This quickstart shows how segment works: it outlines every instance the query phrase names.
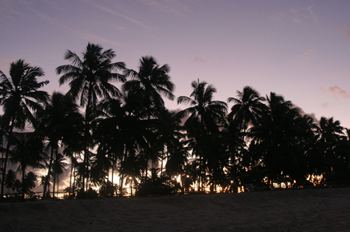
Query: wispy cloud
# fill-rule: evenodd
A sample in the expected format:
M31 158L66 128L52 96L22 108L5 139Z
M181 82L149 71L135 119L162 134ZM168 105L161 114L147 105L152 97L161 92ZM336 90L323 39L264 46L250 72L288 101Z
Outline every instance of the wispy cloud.
M76 31L76 33L80 35L82 37L87 40L93 40L97 42L103 43L107 43L115 46L121 47L125 47L125 45L120 43L115 42L107 39L100 36L95 35L87 32Z
M298 64L302 66L307 66L314 61L317 57L317 53L318 53L316 49L310 49L298 55Z
M191 1L186 0L188 1L183 2L179 0L169 0L165 1L161 0L139 0L142 2L147 5L152 7L162 12L169 13L175 15L179 17L184 17L189 11L189 3L191 3Z
M341 80L348 80L350 77L350 73L346 71L336 71L331 73L325 74L323 76L324 78L334 80L334 79Z
M27 9L31 11L32 13L46 22L47 22L54 26L59 26L59 23L52 18L46 14L38 11L33 8L28 6Z
M296 24L301 24L307 22L312 22L317 24L319 23L319 19L314 9L315 5L313 3L312 5L300 7L292 8L289 9L284 12L279 12L269 17L273 20L278 22L291 21Z
M137 20L132 17L122 14L111 9L106 7L99 4L98 4L92 0L89 0L87 1L95 7L99 9L114 15L116 15L125 19L130 22L139 26L145 29L149 29L149 27L141 22Z
M329 107L329 103L327 102L321 104L322 108L327 109Z
M345 98L350 98L350 96L346 91L341 88L337 86L332 86L327 89L325 89L322 87L320 88L322 92L327 93L329 93L334 96L337 97L339 96Z
M301 23L307 21L311 21L317 24L319 23L318 17L317 16L313 9L314 8L314 4L311 5L306 7L296 8L291 8L290 10L292 14L291 17L294 23Z
M313 9L314 8L314 4L311 4L313 5L307 7L307 11L309 12L309 16L314 22L315 23L319 23L318 17L316 15Z
M347 38L350 38L350 24L346 24L348 25L342 25L338 26L337 30L343 33L346 33Z
M22 11L23 7L26 7L32 4L30 1L24 0L0 0L0 19L4 17L10 16L17 17L23 17L23 15Z
M280 22L284 22L284 21L288 16L288 15L284 13L279 12L277 13L276 13L270 16L270 17L273 21Z
M192 60L195 62L199 62L204 63L202 62L207 62L207 60L203 58L197 56Z
M305 61L309 62L313 60L317 57L317 50L313 49L311 49L301 54L300 57Z

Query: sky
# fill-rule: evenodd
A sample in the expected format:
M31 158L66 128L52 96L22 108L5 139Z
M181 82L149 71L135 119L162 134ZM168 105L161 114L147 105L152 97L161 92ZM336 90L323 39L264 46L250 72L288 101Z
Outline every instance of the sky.
M153 56L159 65L168 64L170 68L170 77L175 86L174 96L189 96L192 91L191 82L196 80L205 81L218 89L213 100L227 101L228 97L237 97L237 90L243 91L244 86L251 86L264 96L274 92L291 101L306 113L313 115L317 120L321 117L333 117L341 122L342 126L350 129L350 0L344 0L258 0L105 0L0 0L0 69L7 75L11 62L22 59L34 66L38 66L44 69L46 75L38 80L49 80L50 84L43 89L49 92L58 91L65 93L68 89L68 84L59 86L58 80L60 76L55 73L56 67L68 63L63 56L68 49L81 55L89 42L100 45L105 49L113 49L118 56L112 61L124 61L127 68L138 69L139 59L144 56ZM166 101L166 106L170 109L186 108L186 105L178 105L175 101Z

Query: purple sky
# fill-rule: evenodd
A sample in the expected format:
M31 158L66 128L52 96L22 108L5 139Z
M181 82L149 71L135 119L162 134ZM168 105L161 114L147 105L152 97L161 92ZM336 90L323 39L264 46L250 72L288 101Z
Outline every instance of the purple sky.
M117 55L116 61L124 61L128 68L137 69L140 56L153 55L160 65L169 64L171 68L170 75L176 87L175 96L188 95L192 92L190 83L198 79L214 85L218 91L213 99L226 101L228 97L236 97L236 91L249 84L264 96L272 91L282 95L288 100L299 106L308 114L314 114L318 120L321 116L333 117L346 127L350 127L350 0L296 0L292 1L270 0L249 1L229 0L214 1L208 0L99 0L0 0L0 69L7 75L10 62L22 58L32 65L43 67L50 84L45 88L50 94L54 90L64 92L68 90L68 85L59 86L55 68L60 65L67 64L63 57L67 48L81 55L88 42L100 44L105 49L113 48ZM186 107L172 102L167 102L167 108L174 109Z

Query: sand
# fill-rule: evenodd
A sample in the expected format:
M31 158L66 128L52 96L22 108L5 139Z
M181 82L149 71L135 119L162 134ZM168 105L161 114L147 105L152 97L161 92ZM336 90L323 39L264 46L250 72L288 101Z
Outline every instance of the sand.
M328 189L288 190L224 194L167 196L157 197L129 198L119 198L67 201L61 200L47 200L34 202L14 203L0 203L0 231L65 231L120 231L124 232L135 231L189 231L193 232L214 231L328 231L350 231L350 188L330 188Z

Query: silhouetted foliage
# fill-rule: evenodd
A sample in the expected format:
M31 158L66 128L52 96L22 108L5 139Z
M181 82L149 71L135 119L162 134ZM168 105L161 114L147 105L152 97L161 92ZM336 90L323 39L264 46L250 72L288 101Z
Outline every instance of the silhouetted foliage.
M251 190L272 189L274 183L289 183L288 187L305 188L312 185L347 186L350 182L350 130L342 127L338 120L322 117L318 122L282 96L272 92L263 98L253 87L246 86L233 97L228 98L228 103L234 103L229 109L224 101L212 100L217 89L212 85L198 80L191 83L192 91L189 96L177 97L177 104L188 104L187 108L174 112L167 110L163 97L173 101L175 87L170 78L168 64L160 66L152 56L141 57L138 70L127 69L122 62L112 62L116 55L112 49L105 50L99 45L89 43L80 57L72 51L67 51L65 57L71 64L58 66L56 71L60 76L59 85L68 82L70 87L66 95L54 91L51 96L39 89L49 82L39 82L36 78L44 75L42 68L33 67L21 60L11 63L9 78L0 71L0 103L5 114L1 117L1 128L0 135L6 137L5 146L1 140L2 164L2 197L5 187L21 193L21 198L32 195L36 180L35 172L28 172L27 168L46 168L47 175L43 177L44 195L50 194L49 184L53 180L53 194L61 172L70 166L70 185L65 191L71 199L95 198L99 195L93 188L99 186L99 193L101 197L124 196L148 196L168 194L202 192L236 192L242 185ZM6 167L9 156L17 165L22 180L16 180L16 173ZM33 126L34 132L25 131L27 125ZM120 89L111 81L121 81ZM114 175L118 173L119 183L115 184ZM69 157L70 165L64 162Z

